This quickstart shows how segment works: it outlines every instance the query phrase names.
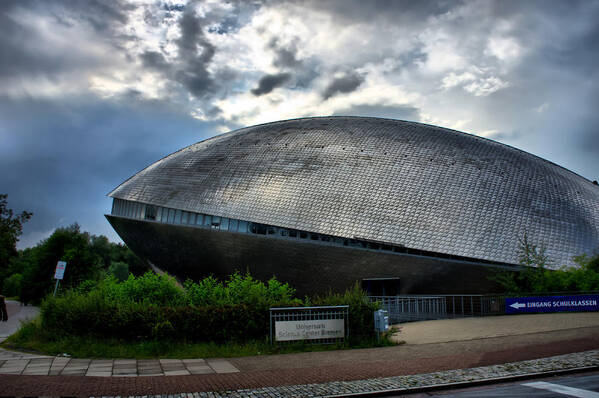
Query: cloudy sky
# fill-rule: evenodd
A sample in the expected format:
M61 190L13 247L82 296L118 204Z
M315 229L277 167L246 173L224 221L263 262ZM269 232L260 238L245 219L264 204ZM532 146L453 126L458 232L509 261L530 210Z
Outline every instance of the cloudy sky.
M112 204L106 193L137 171L179 148L231 129L275 120L320 115L364 115L419 121L481 135L539 155L594 181L599 175L599 1L379 1L351 0L329 1L199 1L3 0L0 4L0 193L8 193L10 208L35 212L21 239L20 247L31 246L49 235L55 227L79 222L83 229L118 240L103 216Z

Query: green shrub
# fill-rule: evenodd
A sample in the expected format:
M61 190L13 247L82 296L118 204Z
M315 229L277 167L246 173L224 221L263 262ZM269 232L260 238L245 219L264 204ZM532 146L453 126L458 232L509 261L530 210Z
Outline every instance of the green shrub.
M94 336L104 338L121 338L127 340L172 340L196 342L203 341L227 342L234 341L263 340L269 334L269 306L298 306L303 304L301 300L293 298L294 289L278 281L274 277L266 284L254 279L249 275L234 274L223 283L211 277L206 278L198 283L187 281L183 290L171 276L147 273L140 277L131 276L121 283L111 274L99 283L86 282L76 289L68 290L60 297L48 297L41 305L42 328L53 333L62 333L75 336ZM369 302L364 292L357 285L343 294L332 294L305 301L305 305L349 305L349 331L353 340L373 336L373 312L378 306Z
M350 339L355 341L367 338L372 338L374 335L374 321L373 312L381 307L378 303L373 303L369 302L366 292L362 289L357 281L352 288L348 289L342 294L329 292L326 296L317 296L311 299L305 298L306 305L320 306L325 305L349 305L348 323Z

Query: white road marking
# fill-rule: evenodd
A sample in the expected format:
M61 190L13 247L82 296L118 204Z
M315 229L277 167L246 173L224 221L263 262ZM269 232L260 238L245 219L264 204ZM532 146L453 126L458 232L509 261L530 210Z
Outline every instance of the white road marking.
M599 398L599 393L592 391L555 384L544 382L533 382L521 384L524 386L540 389L548 390L554 392L561 394L582 398Z

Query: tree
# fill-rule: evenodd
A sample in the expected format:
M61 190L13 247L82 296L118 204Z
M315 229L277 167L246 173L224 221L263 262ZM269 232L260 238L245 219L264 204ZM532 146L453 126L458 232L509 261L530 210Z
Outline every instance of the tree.
M7 207L7 194L0 194L0 287L4 279L4 278L8 276L8 270L11 259L17 256L17 251L16 246L19 237L22 233L22 225L29 220L33 213L25 211L19 214L14 214L13 210Z
M529 239L526 232L520 242L518 256L520 265L525 266L525 269L521 271L518 277L521 286L525 291L532 292L539 292L548 291L548 284L546 268L549 263L549 259L546 253L546 249L542 246L538 246L532 243Z

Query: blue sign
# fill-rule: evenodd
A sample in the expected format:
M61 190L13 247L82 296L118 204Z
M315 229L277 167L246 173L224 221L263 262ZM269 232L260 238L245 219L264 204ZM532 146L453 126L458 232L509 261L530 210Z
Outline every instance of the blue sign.
M534 297L525 297L505 298L506 314L530 313L549 312L591 311L599 311L599 295L576 295L574 296L556 296Z

